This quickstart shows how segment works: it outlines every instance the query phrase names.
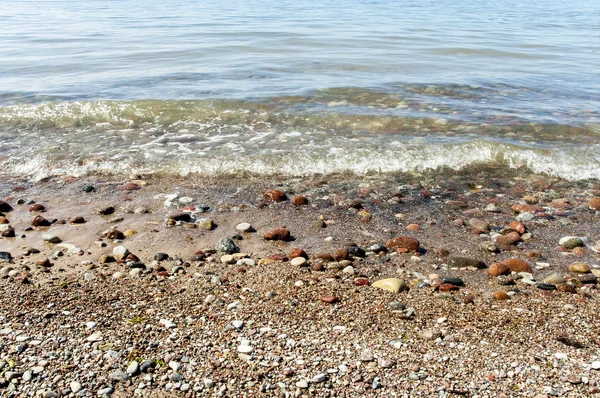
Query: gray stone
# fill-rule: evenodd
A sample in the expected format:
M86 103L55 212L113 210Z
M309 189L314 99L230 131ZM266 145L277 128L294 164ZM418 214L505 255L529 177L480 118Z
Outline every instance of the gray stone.
M244 325L244 322L240 320L235 320L231 322L232 326L237 329L242 329Z
M320 383L325 381L326 379L327 381L327 375L323 373L322 373L315 375L312 380L312 383Z
M0 253L0 262L10 262L12 259L11 253L2 251Z
M228 254L232 254L236 252L238 248L232 240L226 237L222 237L219 241L215 247L216 251L219 252Z
M42 237L43 241L56 244L62 242L62 241L58 236L51 234L44 234Z
M111 387L108 387L100 390L98 390L97 395L99 396L110 395L115 390Z
M253 229L252 225L248 223L241 223L236 226L236 230L240 232L251 232Z
M181 364L178 362L174 361L170 361L168 364L169 368L176 372L181 369Z
M26 382L30 381L32 378L32 372L29 370L28 370L23 373L22 380Z
M113 254L116 258L120 259L125 257L129 254L129 250L124 246L120 245L121 246L116 246L113 250Z
M139 372L140 371L139 364L137 361L132 361L134 362L131 362L126 371L126 373L133 376L133 375L137 375Z
M125 381L129 379L129 375L122 371L118 370L114 372L109 374L108 377L111 380L113 380L121 382Z

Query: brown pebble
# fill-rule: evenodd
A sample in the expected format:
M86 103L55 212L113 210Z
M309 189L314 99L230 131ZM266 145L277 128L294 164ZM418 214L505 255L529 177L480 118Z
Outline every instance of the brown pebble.
M476 297L472 294L469 294L463 297L463 303L465 304L469 304L474 302L475 298Z
M405 249L409 251L419 251L419 241L414 238L406 236L400 236L389 240L386 243L386 248L389 250Z
M460 287L452 284L446 283L442 283L438 288L439 291L442 292L446 292L457 291L461 288Z
M572 285L567 283L564 283L556 285L556 289L561 292L574 294L575 292L576 294L576 290L575 286Z
M493 298L496 300L506 300L510 299L510 296L504 291L497 291L493 293Z
M294 196L291 200L291 204L297 206L301 206L308 205L308 200L306 197L302 196L298 195L300 196Z
M582 247L577 247L573 249L572 248L572 253L579 257L584 256L585 252L584 248Z
M507 264L500 262L502 263L496 263L489 266L488 271L489 275L496 277L501 275L505 275L510 274L511 270L509 266Z
M526 232L526 228L524 224L522 222L516 221L514 221L509 224L509 227L517 232L522 235L523 234Z
M115 212L115 208L111 206L107 207L97 210L97 213L101 215L110 215L114 213Z
M512 210L517 213L528 212L533 212L535 211L535 207L531 205L527 204L517 204L512 206Z
M533 271L529 264L523 260L514 258L513 259L509 259L502 262L504 264L508 266L511 272L524 272L533 273Z
M129 182L130 183L126 183L120 186L119 185L119 189L127 191L139 190L141 187L135 183Z
M324 262L330 262L334 261L333 257L331 254L327 253L320 253L316 255L315 254L315 258L320 260Z
M51 225L50 221L39 215L35 217L32 222L31 225L36 227L45 226L49 226Z
M9 212L13 210L12 206L6 202L1 200L0 201L0 211L3 212Z
M86 222L86 221L83 217L79 216L74 216L76 217L72 217L69 221L70 224L82 224Z
M512 245L516 243L520 240L520 236L518 232L511 232L505 235L499 235L494 238L494 243L501 246L508 246Z
M281 191L277 190L269 190L264 193L264 200L266 201L277 202L281 202L286 200L287 198L285 194Z
M126 260L129 261L135 262L139 262L140 260L137 256L131 253L128 256L127 254Z
M323 264L319 262L315 262L311 264L311 270L316 271L322 271L324 268Z
M357 278L354 280L354 284L357 286L362 286L369 285L370 282L369 281L367 278Z
M9 224L9 222L7 218L3 216L0 216L0 224Z
M116 230L111 230L106 233L106 237L109 239L114 240L121 240L125 239L125 238L124 234L120 231Z
M285 262L289 260L287 256L285 254L281 253L276 253L269 256L269 259L275 261Z
M335 261L339 261L348 259L349 253L348 255L348 250L342 248L340 249L336 249L333 254L332 256Z
M409 224L407 227L408 230L413 231L417 231L421 229L420 225L416 224Z
M323 296L322 298L321 296L321 301L326 303L331 304L335 303L339 301L339 298L334 296Z
M47 209L44 208L46 207L41 204L38 204L36 203L29 206L28 212L43 212Z
M50 267L53 265L48 258L44 258L44 259L37 260L35 263L36 265L46 267Z
M594 210L600 210L600 197L593 197L588 203L588 205L589 209Z
M299 257L304 257L302 258L308 259L308 256L305 251L299 248L294 248L290 253L289 258L291 259Z
M288 229L284 228L279 228L269 231L264 234L264 239L267 240L285 241L289 240L290 236L290 232Z

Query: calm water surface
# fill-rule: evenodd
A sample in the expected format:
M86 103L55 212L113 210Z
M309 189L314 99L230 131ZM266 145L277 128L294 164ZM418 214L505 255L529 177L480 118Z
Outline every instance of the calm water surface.
M592 0L556 1L388 1L166 1L0 1L0 162L5 172L41 177L56 174L115 173L127 171L222 174L245 172L260 174L286 173L297 175L350 171L357 173L407 171L441 167L459 168L474 163L493 163L576 179L600 178L600 4Z

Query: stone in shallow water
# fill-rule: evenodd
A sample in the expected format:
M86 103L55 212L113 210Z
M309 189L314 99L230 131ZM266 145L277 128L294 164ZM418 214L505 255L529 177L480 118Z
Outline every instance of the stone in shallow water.
M566 236L568 237L564 237L559 240L559 245L564 247L565 248L570 250L575 248L584 246L584 244L583 240L579 237L571 236Z
M585 274L590 272L590 267L586 264L582 262L575 262L571 264L570 264L568 268L569 271L574 273Z
M404 281L396 278L389 278L374 282L371 286L397 293L402 290L406 290L409 288Z

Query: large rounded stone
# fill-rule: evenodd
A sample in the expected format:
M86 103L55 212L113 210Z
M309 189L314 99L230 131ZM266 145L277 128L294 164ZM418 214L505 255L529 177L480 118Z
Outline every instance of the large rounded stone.
M290 232L288 229L284 228L278 228L272 230L265 233L264 238L266 240L270 240L285 241L289 240L290 236Z
M529 264L523 260L514 258L516 259L509 259L502 262L504 264L508 266L511 272L517 272L515 273L524 272L531 273L533 272Z
M216 251L221 253L232 254L236 252L237 251L237 247L234 242L230 239L226 237L222 237L219 241L215 247Z
M397 293L402 290L408 290L408 286L403 280L395 278L389 278L374 282L371 286Z
M480 269L485 269L487 266L483 261L476 259L465 257L456 256L452 256L447 259L447 263L450 267L463 268L468 267L472 267Z
M569 271L575 273L581 274L585 274L590 272L590 267L586 264L582 262L575 262L571 264L570 264L568 268Z
M559 240L559 245L565 248L570 250L575 248L584 246L584 244L583 240L579 237L571 236L566 236L568 237L564 237Z
M503 263L496 263L489 266L488 271L489 275L496 277L502 275L506 275L510 273L511 271L509 266Z
M589 209L594 210L600 210L600 197L593 197L588 203L588 205Z
M386 248L389 250L405 249L409 251L419 251L419 241L414 238L406 236L400 236L390 240L386 242Z

